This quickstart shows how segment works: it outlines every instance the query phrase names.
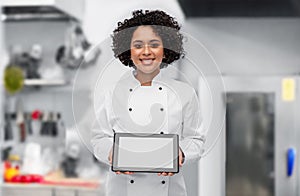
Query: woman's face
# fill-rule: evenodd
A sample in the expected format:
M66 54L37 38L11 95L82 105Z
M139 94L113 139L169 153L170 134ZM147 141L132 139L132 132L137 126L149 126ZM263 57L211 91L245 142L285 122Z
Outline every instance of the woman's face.
M132 37L131 44L131 59L136 67L138 73L154 75L158 74L160 69L160 65L162 61L164 53L163 50L163 43L161 37L160 37L154 32L152 27L150 26L139 26L134 32Z

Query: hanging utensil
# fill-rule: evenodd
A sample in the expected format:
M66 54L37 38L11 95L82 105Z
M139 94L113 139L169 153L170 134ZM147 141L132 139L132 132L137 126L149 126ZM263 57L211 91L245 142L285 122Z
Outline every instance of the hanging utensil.
M37 136L40 133L41 129L41 122L42 120L41 121L42 116L41 118L42 114L41 111L37 110L34 110L31 114L31 126L33 134L33 135Z
M31 123L32 125L31 120L32 122L31 118L31 114L30 113L26 113L25 116L25 121L26 129L28 134L32 135L33 133Z
M13 132L11 124L11 114L9 113L5 113L5 120L4 135L4 139L5 141L10 140L14 139L13 138Z
M42 121L41 126L40 135L47 135L48 129L48 112L44 112L42 117Z
M53 113L52 124L52 136L55 137L58 135L58 125L57 127L58 120L57 113Z
M20 134L20 142L24 142L26 138L26 133L24 117L23 109L23 105L21 99L18 99L16 104L17 104L16 108L17 112L16 117L16 122L19 128Z

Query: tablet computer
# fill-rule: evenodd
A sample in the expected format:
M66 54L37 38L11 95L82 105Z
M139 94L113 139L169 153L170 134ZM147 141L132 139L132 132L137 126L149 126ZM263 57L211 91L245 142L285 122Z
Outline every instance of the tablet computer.
M114 137L113 154L112 167L112 171L116 171L147 172L168 172L179 173L179 164L178 155L179 147L178 134L159 134L129 133L115 133Z

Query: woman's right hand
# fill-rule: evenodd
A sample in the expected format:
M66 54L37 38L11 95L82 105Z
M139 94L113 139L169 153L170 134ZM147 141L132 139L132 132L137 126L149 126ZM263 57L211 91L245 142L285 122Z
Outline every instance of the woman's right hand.
M108 158L110 165L112 165L112 147L111 150L110 150Z
M119 175L119 174L123 174L130 175L134 173L135 172L130 172L128 171L124 172L116 171L115 173ZM110 164L112 165L112 148L109 153L108 159Z

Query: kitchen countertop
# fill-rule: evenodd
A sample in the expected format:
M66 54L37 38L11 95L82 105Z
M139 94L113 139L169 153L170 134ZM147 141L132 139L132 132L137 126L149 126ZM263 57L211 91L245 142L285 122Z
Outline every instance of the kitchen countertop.
M65 178L61 170L57 170L57 171L52 172L45 176L43 178L42 182L34 183L16 183L6 182L0 185L0 186L5 187L18 187L22 188L31 187L44 187L51 188L55 187L56 188L61 188L82 189L99 189L101 183L100 179L91 179L71 178Z

